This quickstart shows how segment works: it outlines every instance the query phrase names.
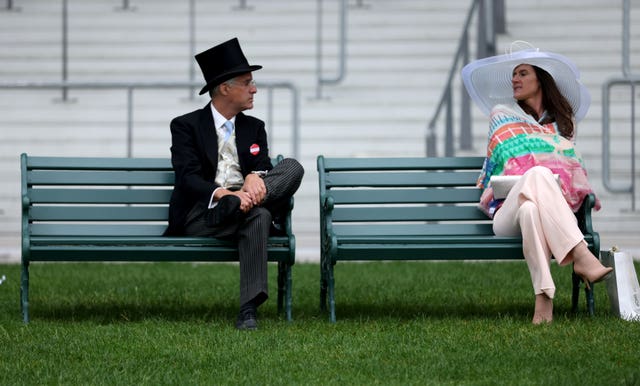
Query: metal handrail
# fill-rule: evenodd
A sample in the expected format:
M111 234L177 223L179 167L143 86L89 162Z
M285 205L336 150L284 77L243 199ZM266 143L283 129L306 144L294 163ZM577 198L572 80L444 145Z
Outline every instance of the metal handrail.
M340 83L344 78L346 74L346 43L347 39L346 35L348 7L347 6L347 0L340 0L340 7L339 24L340 28L339 33L339 65L336 76L332 78L324 78L322 72L322 40L322 20L323 8L322 6L323 0L318 0L317 22L316 43L316 64L317 85L316 94L317 99L322 99L322 85L333 84Z
M473 0L467 14L463 28L462 36L460 37L454 57L441 98L438 103L435 111L428 125L428 131L426 141L426 150L427 156L432 157L437 156L437 144L436 123L440 115L442 108L446 106L445 151L445 156L452 156L454 152L453 149L453 128L452 97L452 85L453 79L457 72L459 61L462 60L464 65L468 60L468 34L473 15L481 0ZM466 120L470 123L470 108L469 97L463 89L461 96L461 120ZM466 125L462 125L463 129L471 124Z
M453 108L452 82L459 69L469 62L469 31L473 16L477 9L478 15L477 57L483 57L495 54L495 41L497 32L504 32L504 0L473 0L467 14L460 39L458 43L441 98L432 117L429 122L426 138L426 156L437 157L437 140L436 125L443 108L446 107L445 128L445 156L454 156ZM472 136L470 99L465 89L461 85L460 120L460 148L464 150L472 150Z
M132 157L133 137L133 91L137 89L192 89L201 86L202 82L187 81L179 82L71 82L67 81L63 82L56 81L48 82L16 81L14 82L0 82L0 90L9 89L123 89L127 90L127 156ZM296 86L292 82L276 81L258 81L256 87L263 87L268 89L267 113L266 124L270 131L269 136L271 138L271 123L273 119L273 105L272 101L273 97L272 93L274 89L285 89L290 91L292 96L292 117L291 115L292 128L291 145L294 158L298 158L299 152L299 92Z
M636 88L640 83L640 75L631 73L630 58L630 0L623 0L623 4L622 65L622 76L609 78L602 86L602 128L603 132L602 144L603 148L602 162L603 184L606 189L613 193L630 193L631 197L631 212L636 210L635 200L636 194L636 163L635 136L636 104L635 99ZM631 160L630 181L628 185L615 185L611 180L611 158L610 139L611 135L610 124L610 91L612 87L617 85L628 85L630 89L630 94L631 98L630 105L630 156Z
M603 109L602 114L603 136L602 145L603 143L603 185L609 191L615 193L631 193L632 199L632 211L635 211L635 197L636 189L635 176L636 174L635 157L635 94L636 86L640 84L640 76L628 75L627 76L610 78L603 84L602 97L602 105ZM630 146L631 152L631 180L628 186L616 186L611 180L611 174L610 125L610 89L616 85L628 85L630 89L631 102L630 106L631 110Z
M11 0L7 0L5 9L8 11L9 11L18 10L14 8L13 7L13 1Z

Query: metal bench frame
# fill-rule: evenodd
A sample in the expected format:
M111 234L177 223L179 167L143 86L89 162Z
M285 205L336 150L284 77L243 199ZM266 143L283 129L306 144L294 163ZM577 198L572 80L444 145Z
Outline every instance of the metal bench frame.
M237 244L232 241L200 237L167 237L161 236L167 225L168 205L174 182L174 173L169 159L157 158L96 158L74 157L35 157L21 154L22 207L21 308L24 322L29 323L29 264L38 261L83 261L118 261L141 262L166 261L187 262L221 262L238 261ZM293 198L283 224L285 235L269 237L268 260L278 263L278 312L284 310L287 320L292 320L292 267L295 262L295 237L292 232L291 214ZM283 156L279 156L273 163L279 162Z
M320 154L317 159L319 186L321 260L320 300L322 309L327 310L327 294L331 321L336 322L334 265L339 261L387 260L505 260L524 259L522 252L522 241L520 237L501 237L493 235L492 222L477 207L481 192L476 183L484 157L400 158L326 158ZM599 235L592 227L591 210L595 204L595 196L588 195L576 216L580 227L591 251L598 257L600 244ZM581 279L573 272L572 307L576 312ZM593 292L585 287L589 314L594 315Z

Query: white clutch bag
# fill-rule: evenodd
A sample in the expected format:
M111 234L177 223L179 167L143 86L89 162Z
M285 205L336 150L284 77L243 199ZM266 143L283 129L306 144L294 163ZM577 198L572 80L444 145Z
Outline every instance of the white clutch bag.
M516 183L521 177L520 175L496 175L490 177L490 183L493 189L494 199L504 199ZM554 174L555 179L559 183L559 174Z

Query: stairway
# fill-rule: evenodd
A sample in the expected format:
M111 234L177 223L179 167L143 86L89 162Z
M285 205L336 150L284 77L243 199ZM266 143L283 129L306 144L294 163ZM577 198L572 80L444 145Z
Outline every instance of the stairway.
M196 2L196 53L237 35L250 62L265 66L254 74L257 81L290 81L300 90L300 159L307 172L296 198L294 225L298 243L297 254L299 261L319 261L319 252L316 156L424 156L426 127L441 94L466 14L469 1L431 2L420 0L367 0L349 4L346 76L342 84L322 87L320 99L316 83L316 1L275 0L267 2L247 1L247 9L239 6L241 2ZM592 107L586 119L580 124L578 140L595 188L603 202L603 210L595 215L595 228L601 232L603 250L615 244L623 249L640 250L640 242L633 231L640 223L640 215L629 212L629 195L607 193L602 186L601 137L601 86L608 77L621 74L621 5L605 0L586 0L578 4L569 0L540 0L533 2L506 1L507 34L499 36L498 47L502 49L515 39L526 40L545 50L554 50L575 60L592 95ZM5 182L0 190L0 261L19 260L20 214L19 153L38 155L126 156L126 94L124 90L70 90L70 101L62 102L60 90L0 90L0 128L3 140L0 144L0 175ZM165 0L131 0L134 11L120 10L121 0L94 0L69 3L69 80L78 81L185 81L193 62L189 50L188 3ZM0 82L23 80L61 80L60 46L61 6L56 1L17 2L18 11L0 11ZM169 125L170 118L205 105L207 100L185 90L136 90L134 97L134 157L169 157ZM287 92L275 91L271 154L291 155L291 125ZM325 1L324 29L325 47L324 70L327 77L336 72L337 7L334 1ZM474 149L459 154L482 155L486 136L486 118L474 108L473 119ZM613 177L623 179L629 170L628 154L615 157ZM267 91L260 89L252 115L266 119ZM614 143L624 145L629 136L616 130ZM623 114L624 104L616 104L615 109ZM202 79L196 67L195 80ZM615 121L624 126L624 117Z

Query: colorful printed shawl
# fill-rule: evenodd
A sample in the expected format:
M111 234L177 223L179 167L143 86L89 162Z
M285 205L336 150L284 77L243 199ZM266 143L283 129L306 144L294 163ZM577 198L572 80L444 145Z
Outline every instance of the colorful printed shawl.
M527 114L517 104L513 106L497 105L491 110L489 137L487 152L482 171L478 179L477 185L484 189L479 206L491 219L495 212L501 205L504 200L495 199L489 182L492 175L521 175L533 166L543 166L547 167L560 176L561 188L564 196L574 213L578 210L587 194L593 191L588 183L587 174L582 159L575 149L572 141L563 137L558 133L556 123L540 124ZM596 210L600 209L600 202L596 201Z

